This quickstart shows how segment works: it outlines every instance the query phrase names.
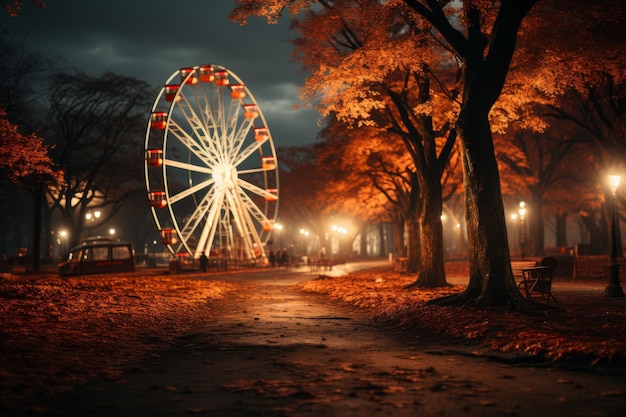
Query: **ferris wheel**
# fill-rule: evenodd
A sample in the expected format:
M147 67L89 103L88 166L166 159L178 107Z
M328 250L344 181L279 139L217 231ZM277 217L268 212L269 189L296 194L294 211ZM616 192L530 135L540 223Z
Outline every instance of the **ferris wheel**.
M255 260L265 257L265 246L273 230L278 208L278 168L275 148L265 119L251 92L235 74L221 66L212 64L179 69L173 73L158 93L152 108L145 139L145 179L151 211L162 240L172 254L188 254L198 259L203 251L209 258L216 256L242 260Z

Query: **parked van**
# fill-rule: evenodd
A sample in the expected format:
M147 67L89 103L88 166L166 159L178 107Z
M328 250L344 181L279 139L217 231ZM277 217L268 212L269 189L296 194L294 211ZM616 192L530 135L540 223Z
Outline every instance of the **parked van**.
M109 239L103 238L94 238L87 240L81 244L71 249L66 260L58 265L59 275L80 275L110 273L129 272L135 271L135 267L134 252L131 244L123 242L114 242Z

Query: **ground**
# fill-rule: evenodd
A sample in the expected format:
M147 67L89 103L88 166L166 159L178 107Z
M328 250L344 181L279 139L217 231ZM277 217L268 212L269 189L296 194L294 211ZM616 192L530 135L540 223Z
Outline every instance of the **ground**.
M0 410L10 410L11 405L42 396L56 395L95 380L117 380L147 358L169 348L220 313L214 306L233 297L261 301L265 295L244 283L225 278L209 279L199 274L179 275L143 275L139 273L129 277L108 276L63 278L52 276L25 276L0 280L0 388L2 394ZM426 305L428 299L462 290L462 285L455 285L442 290L406 290L402 288L415 278L392 271L390 265L346 274L308 275L293 289L299 292L320 294L337 302L356 306L373 320L385 323L407 334L418 333L476 356L497 355L509 361L552 361L558 364L623 373L626 355L626 306L623 299L608 299L591 290L558 292L559 306L535 316L492 310L477 310ZM620 388L603 390L602 396L624 398L625 392ZM459 272L448 271L451 283L459 283ZM261 389L258 385L246 389Z

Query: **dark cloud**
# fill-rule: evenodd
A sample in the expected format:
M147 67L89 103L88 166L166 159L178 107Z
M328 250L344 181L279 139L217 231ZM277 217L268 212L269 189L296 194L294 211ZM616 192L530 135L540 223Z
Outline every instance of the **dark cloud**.
M19 31L23 33L20 38L30 49L62 57L68 66L97 77L107 70L123 75L135 77L156 86L162 85L177 68L209 63L225 66L238 75L250 88L265 115L277 146L299 145L314 142L317 131L317 113L312 110L294 110L295 105L303 104L298 100L297 91L304 81L304 76L290 59L292 34L288 29L289 22L285 20L276 25L268 25L264 19L253 19L244 27L229 21L227 17L235 2L226 0L178 0L174 1L150 0L110 0L103 2L80 0L48 0L45 10L27 5L19 18L11 18L5 13L0 15L0 24L14 35Z

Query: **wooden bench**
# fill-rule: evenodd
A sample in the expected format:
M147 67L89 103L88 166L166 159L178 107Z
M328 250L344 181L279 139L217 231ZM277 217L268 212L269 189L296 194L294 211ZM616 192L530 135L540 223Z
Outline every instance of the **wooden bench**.
M522 280L517 287L524 290L527 298L540 298L550 303L551 299L558 303L558 301L552 293L552 283L555 271L558 261L553 257L544 257L538 264L537 266L529 267L522 269Z
M320 259L316 260L310 260L308 263L310 273L317 273L325 270L327 271L331 271L333 267L337 266L341 266L345 267L347 261L340 259Z
M513 273L513 275L516 280L516 281L523 280L523 269L533 267L537 265L537 262L533 260L529 260L527 261L511 261L511 265Z

